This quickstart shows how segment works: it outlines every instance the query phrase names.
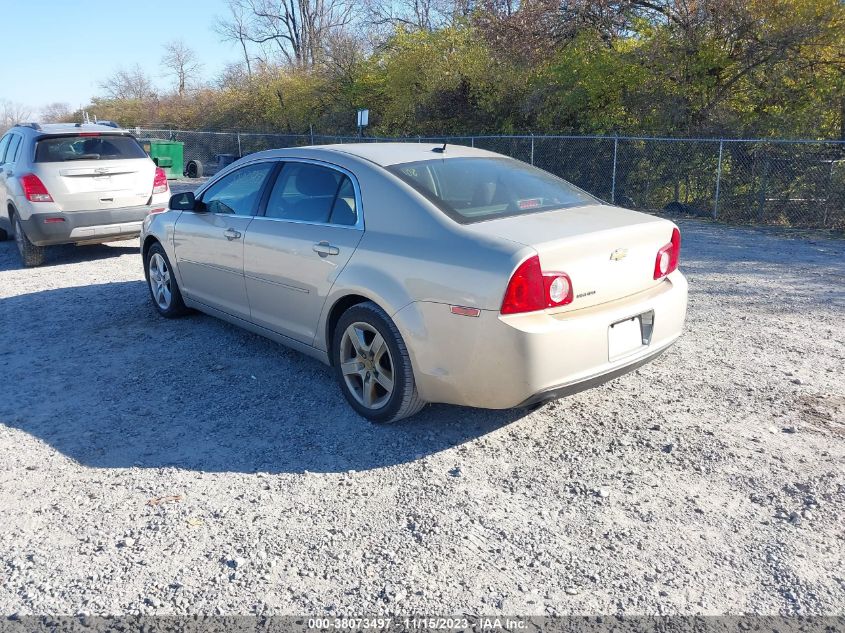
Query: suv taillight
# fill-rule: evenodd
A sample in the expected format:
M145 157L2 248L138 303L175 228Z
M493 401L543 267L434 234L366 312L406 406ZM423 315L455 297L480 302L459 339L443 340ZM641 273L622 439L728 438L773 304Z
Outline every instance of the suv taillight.
M30 174L23 175L20 180L24 193L26 199L31 202L53 202L53 199L40 179L34 174Z
M535 255L524 261L515 271L511 277L501 307L501 314L512 314L536 311L569 304L573 299L573 292L571 280L566 273L558 272L542 272L539 257Z
M655 262L654 273L654 279L656 280L666 276L677 269L680 255L681 239L679 228L674 228L670 242L659 249Z
M157 167L155 173L153 185L153 194L164 193L168 192L168 186L167 177L165 172L163 168Z

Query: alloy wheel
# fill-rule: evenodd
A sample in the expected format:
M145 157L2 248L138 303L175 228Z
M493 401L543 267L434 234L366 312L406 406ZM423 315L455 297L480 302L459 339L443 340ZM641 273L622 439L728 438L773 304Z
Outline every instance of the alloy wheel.
M153 297L158 306L163 310L168 310L172 302L171 274L166 261L160 253L154 253L149 261L149 282Z
M15 240L16 244L21 254L23 254L25 249L24 236L23 229L19 219L15 216L15 228L14 226Z
M353 397L363 406L369 409L378 409L386 405L392 395L394 387L394 363L387 344L381 334L370 324L363 322L355 322L348 326L341 339L340 360L340 368L346 385Z

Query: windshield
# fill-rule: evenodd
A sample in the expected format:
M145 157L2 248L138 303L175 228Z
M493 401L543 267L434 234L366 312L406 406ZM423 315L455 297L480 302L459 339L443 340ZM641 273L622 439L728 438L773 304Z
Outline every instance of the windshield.
M435 204L444 212L458 222L467 223L598 203L597 199L567 182L549 173L516 160L504 158L464 158L436 159L395 165L388 168Z
M60 162L86 160L108 160L145 158L146 154L141 146L133 137L124 135L82 135L74 135L42 138L38 142L36 148L36 162Z

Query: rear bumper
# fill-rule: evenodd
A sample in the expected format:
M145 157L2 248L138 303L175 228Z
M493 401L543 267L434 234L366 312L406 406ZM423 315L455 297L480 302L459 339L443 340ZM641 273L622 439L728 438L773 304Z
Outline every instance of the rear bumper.
M502 316L496 311L484 311L476 318L452 315L447 305L421 302L407 306L393 316L409 348L420 396L428 401L497 409L528 405L564 396L605 382L635 369L661 355L681 334L686 314L688 286L684 276L677 271L652 289L615 301L592 307L555 314L546 312ZM609 329L612 324L643 314L654 312L649 343L622 355L611 356Z
M527 407L547 402L578 393L603 384L637 369L650 362L665 352L671 344L671 342L663 347L652 352L627 365L618 368L592 377L556 387L534 394L518 405L518 407Z
M163 205L143 206L106 210L42 213L34 213L26 220L21 221L27 236L35 245L43 246L70 243L92 243L135 238L140 234L143 221L153 209L160 209Z

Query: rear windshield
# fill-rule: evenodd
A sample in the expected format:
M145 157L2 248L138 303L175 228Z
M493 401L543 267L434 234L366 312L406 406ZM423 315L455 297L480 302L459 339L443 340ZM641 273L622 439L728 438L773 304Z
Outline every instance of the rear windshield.
M453 158L449 159L435 159L395 165L387 168L429 199L445 213L458 222L467 223L598 203L597 199L567 182L549 173L516 160L507 158Z
M71 135L67 136L44 138L37 141L35 162L57 162L95 160L136 159L146 157L146 153L137 141L132 136L118 135Z

